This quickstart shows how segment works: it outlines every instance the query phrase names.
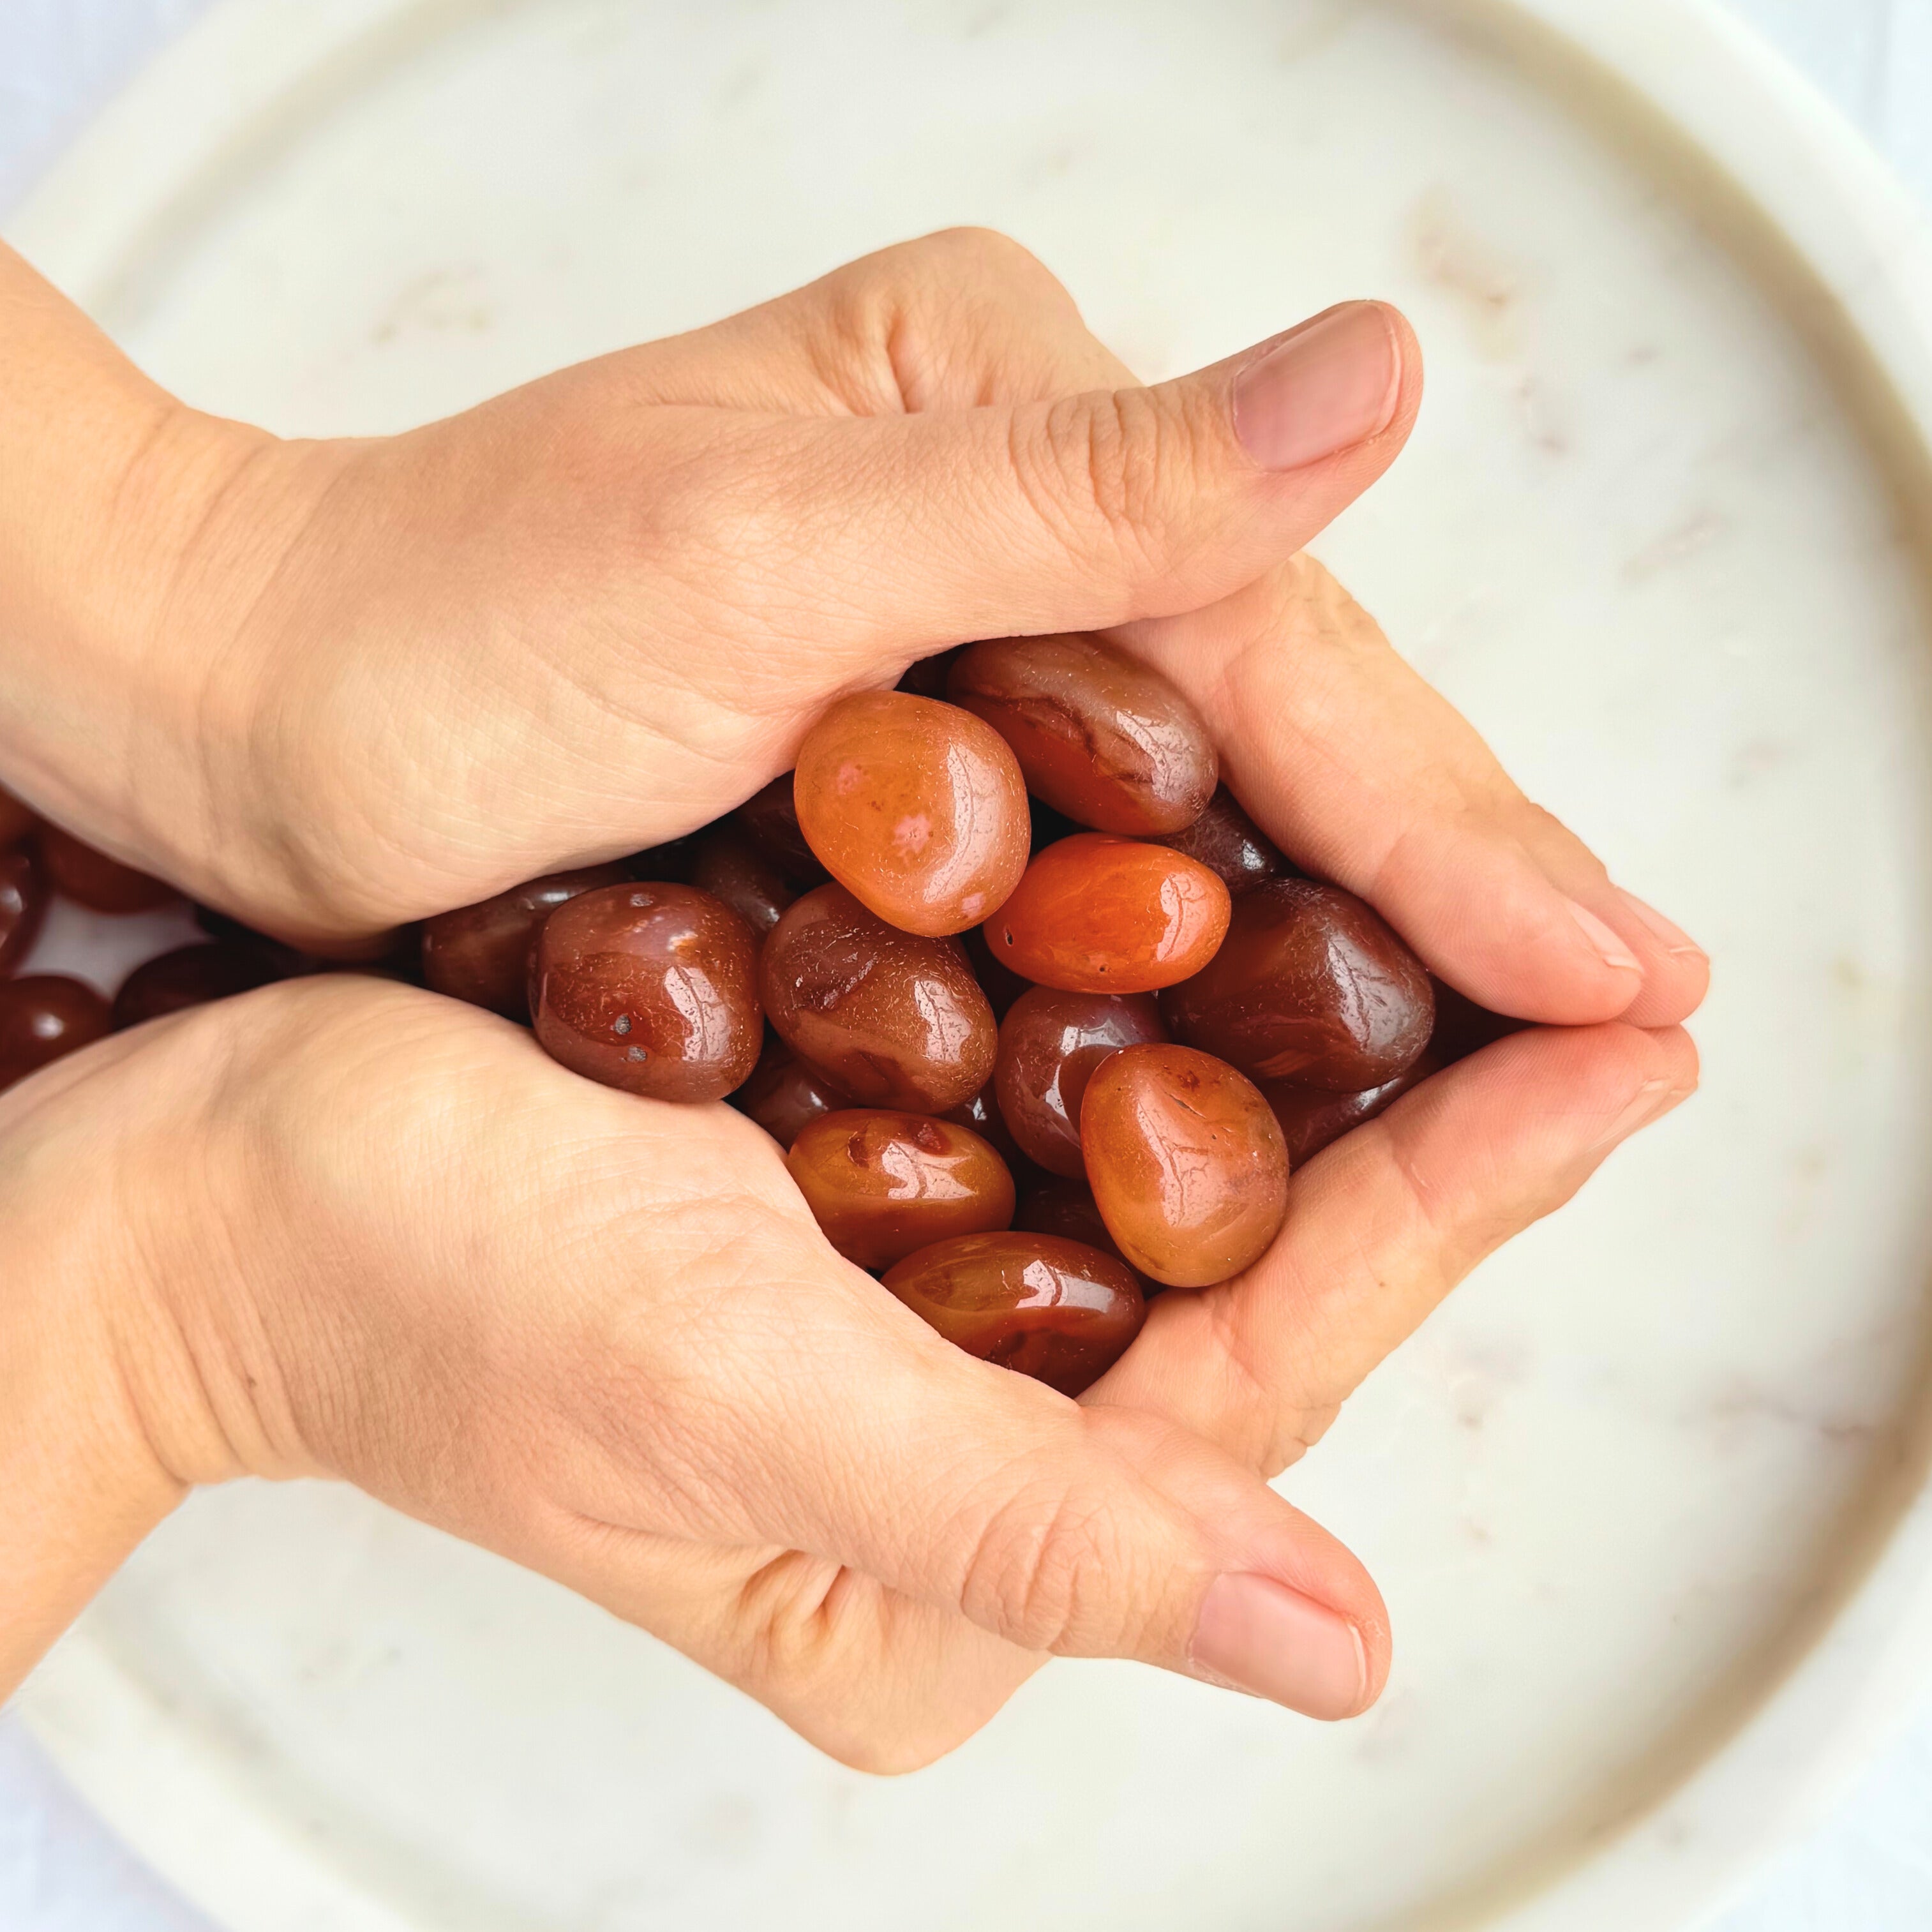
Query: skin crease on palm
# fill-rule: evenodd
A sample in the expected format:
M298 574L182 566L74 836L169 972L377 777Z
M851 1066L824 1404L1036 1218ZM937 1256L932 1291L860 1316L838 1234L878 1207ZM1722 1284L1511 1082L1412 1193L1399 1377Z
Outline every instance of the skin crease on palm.
M1703 956L1612 886L1586 848L1515 792L1480 743L1300 547L1394 460L1420 401L1420 361L1405 324L1384 311L1398 364L1385 428L1334 456L1264 471L1232 433L1234 362L1154 391L1133 387L1046 272L1010 243L969 232L894 249L716 328L602 360L392 441L284 444L161 398L16 261L0 262L0 326L38 382L0 382L0 434L46 458L0 488L0 615L20 644L0 695L8 782L66 824L258 925L352 947L386 925L692 830L782 770L829 698L891 682L911 657L972 636L1104 627L1187 689L1211 724L1231 784L1291 855L1370 898L1444 977L1498 1010L1561 1024L1506 1039L1423 1086L1298 1172L1275 1247L1235 1282L1159 1300L1134 1347L1078 1403L954 1352L824 1244L768 1139L724 1107L670 1109L578 1080L508 1023L410 989L351 980L292 982L116 1036L0 1098L0 1204L38 1290L0 1309L0 1463L17 1504L0 1529L0 1574L26 1578L22 1612L0 1623L4 1690L187 1484L240 1474L327 1473L563 1580L737 1683L828 1751L880 1770L922 1763L973 1733L1048 1654L1122 1655L1209 1676L1192 1634L1216 1576L1270 1576L1354 1627L1370 1702L1388 1670L1389 1632L1375 1587L1343 1548L1268 1489L1364 1376L1484 1253L1569 1196L1616 1143L1690 1090Z

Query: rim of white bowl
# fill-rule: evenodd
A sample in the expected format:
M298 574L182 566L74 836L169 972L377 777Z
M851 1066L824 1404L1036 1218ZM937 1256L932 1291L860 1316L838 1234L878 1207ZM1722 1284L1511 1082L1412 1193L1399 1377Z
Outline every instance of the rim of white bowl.
M1909 515L1932 580L1932 221L1855 130L1756 34L1704 0L1402 0L1490 43L1628 148L1712 224L1829 370L1868 447ZM1847 1564L1842 1590L1792 1641L1787 1666L1712 1749L1686 1743L1694 1766L1666 1798L1516 1880L1514 1902L1489 1894L1432 1916L1431 1923L1504 1932L1671 1932L1714 1910L1780 1844L1811 1820L1906 1714L1932 1666L1932 1376L1927 1378L1892 1480L1870 1501L1865 1559ZM532 3L518 0L219 0L92 123L5 225L8 238L90 310L139 300L142 277L219 198L226 177L346 89L465 22ZM344 1866L305 1821L267 1806L224 1751L206 1750L104 1637L83 1628L64 1640L21 1694L22 1716L74 1783L142 1857L215 1918L268 1932L424 1932L380 1881L404 1850ZM476 1898L459 1905L466 1926L524 1932L522 1916Z

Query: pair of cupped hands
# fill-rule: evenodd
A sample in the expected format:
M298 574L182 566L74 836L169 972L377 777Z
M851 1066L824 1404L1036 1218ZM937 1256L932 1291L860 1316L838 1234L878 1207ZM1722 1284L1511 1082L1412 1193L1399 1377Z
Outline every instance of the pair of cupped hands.
M0 1528L0 1574L27 1579L0 1639L2 1690L189 1486L238 1476L332 1476L560 1580L736 1683L826 1751L878 1770L919 1766L975 1732L1049 1654L1132 1658L1337 1719L1368 1707L1390 1667L1384 1607L1358 1561L1268 1484L1325 1430L1353 1388L1484 1255L1569 1197L1612 1148L1691 1090L1705 956L1516 787L1303 546L1395 459L1420 402L1420 357L1395 310L1353 302L1179 381L1138 386L1040 263L1000 237L966 231L893 248L718 326L568 369L448 421L389 439L293 442L196 412L157 391L16 260L0 289L8 344L46 380L9 400L8 440L56 454L0 490L0 779L85 837L278 936L349 953L396 924L690 831L780 773L829 700L893 682L914 658L980 636L1100 630L1162 669L1208 719L1232 790L1291 857L1372 901L1442 978L1488 1007L1538 1022L1433 1078L1294 1176L1286 1227L1256 1267L1214 1289L1163 1294L1126 1358L1078 1402L956 1351L827 1245L763 1132L725 1106L675 1108L584 1082L493 1016L373 977L304 979L140 1028L46 1070L0 1099L0 1202L13 1278L0 1369L0 1452L56 1472Z

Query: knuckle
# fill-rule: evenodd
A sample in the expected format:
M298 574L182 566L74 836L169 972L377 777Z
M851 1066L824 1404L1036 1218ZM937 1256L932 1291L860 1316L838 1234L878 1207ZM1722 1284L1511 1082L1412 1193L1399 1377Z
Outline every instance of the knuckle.
M1119 1570L1118 1538L1108 1512L1095 1499L1072 1489L1053 1492L1034 1483L1012 1494L989 1512L973 1544L962 1579L962 1604L972 1619L1024 1649L1059 1651L1078 1648L1106 1579Z
M1084 558L1108 558L1136 572L1166 570L1172 562L1172 538L1181 503L1202 479L1193 437L1185 421L1151 390L1126 389L1100 392L1049 404L1034 419L1034 434L1016 439L1012 458L1024 499L1065 548Z

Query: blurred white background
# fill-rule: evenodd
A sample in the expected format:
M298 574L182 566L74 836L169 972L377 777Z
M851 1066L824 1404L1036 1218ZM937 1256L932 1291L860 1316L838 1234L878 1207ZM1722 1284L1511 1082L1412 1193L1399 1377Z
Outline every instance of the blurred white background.
M1932 1706L1928 1706L1813 1833L1760 1873L1742 1898L1713 1918L1706 1932L1922 1932L1932 1925ZM0 1714L0 1928L8 1932L211 1932L209 1927L134 1861L64 1786L16 1722ZM188 24L208 0L0 0L0 216L13 206L95 109L158 46ZM1778 47L1876 146L1918 194L1932 226L1932 0L1718 0Z

